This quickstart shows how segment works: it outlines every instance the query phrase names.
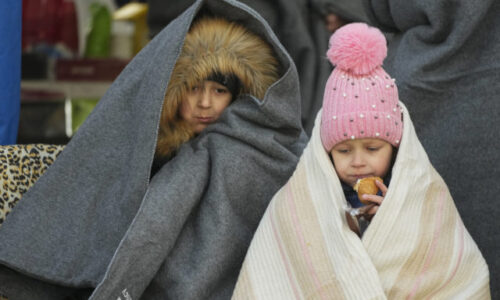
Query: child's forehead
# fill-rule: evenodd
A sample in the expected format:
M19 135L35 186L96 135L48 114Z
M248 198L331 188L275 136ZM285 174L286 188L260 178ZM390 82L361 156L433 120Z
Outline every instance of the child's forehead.
M386 141L378 138L364 138L362 139L355 139L345 140L335 145L334 148L338 147L347 146L358 146L373 145L377 145L390 144Z

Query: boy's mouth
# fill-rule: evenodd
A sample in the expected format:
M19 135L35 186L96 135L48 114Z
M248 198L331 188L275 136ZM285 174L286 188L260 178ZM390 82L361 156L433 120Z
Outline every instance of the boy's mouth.
M201 123L212 123L214 119L213 117L196 117L197 120Z

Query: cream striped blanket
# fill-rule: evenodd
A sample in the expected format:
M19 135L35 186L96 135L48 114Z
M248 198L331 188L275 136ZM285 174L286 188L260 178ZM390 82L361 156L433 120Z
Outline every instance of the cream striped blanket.
M266 212L251 243L233 295L233 299L490 299L489 278L488 268L477 246L464 226L445 183L432 166L416 134L409 115L403 105L404 130L402 140L392 172L392 179L384 201L361 239L348 228L345 215L346 201L338 178L327 153L322 146L319 134L320 111L317 118L311 139L293 175L285 186L275 195Z

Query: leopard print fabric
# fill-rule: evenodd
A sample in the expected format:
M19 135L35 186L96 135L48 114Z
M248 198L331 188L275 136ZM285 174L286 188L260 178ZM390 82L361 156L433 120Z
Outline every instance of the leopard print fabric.
M35 144L28 144L26 145L16 145L0 146L0 226L2 225L6 217L22 196L40 177L55 160L56 158L65 147L61 145Z

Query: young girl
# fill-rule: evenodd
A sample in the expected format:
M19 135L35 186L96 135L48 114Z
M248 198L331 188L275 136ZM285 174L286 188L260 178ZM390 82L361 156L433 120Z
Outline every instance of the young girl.
M322 111L317 116L311 139L303 154L293 175L273 198L258 228L246 257L233 297L240 299L490 299L488 268L479 250L462 223L446 185L433 168L415 133L408 111L399 100L395 83L381 67L386 54L386 40L380 31L361 23L353 23L340 28L330 39L330 48L327 54L335 68L326 84ZM351 228L344 209L359 205L358 198L349 196L356 181L367 176L380 176L386 183L379 181L380 195L361 195L362 199L372 202L362 214L373 217L361 238L351 229L356 229L357 224Z
M0 228L0 294L11 299L224 299L230 298L250 240L269 201L294 170L306 139L300 123L300 102L298 77L291 59L263 19L254 11L237 1L199 0L154 38L126 67L51 166L19 201ZM160 162L153 177L150 172L153 161Z

